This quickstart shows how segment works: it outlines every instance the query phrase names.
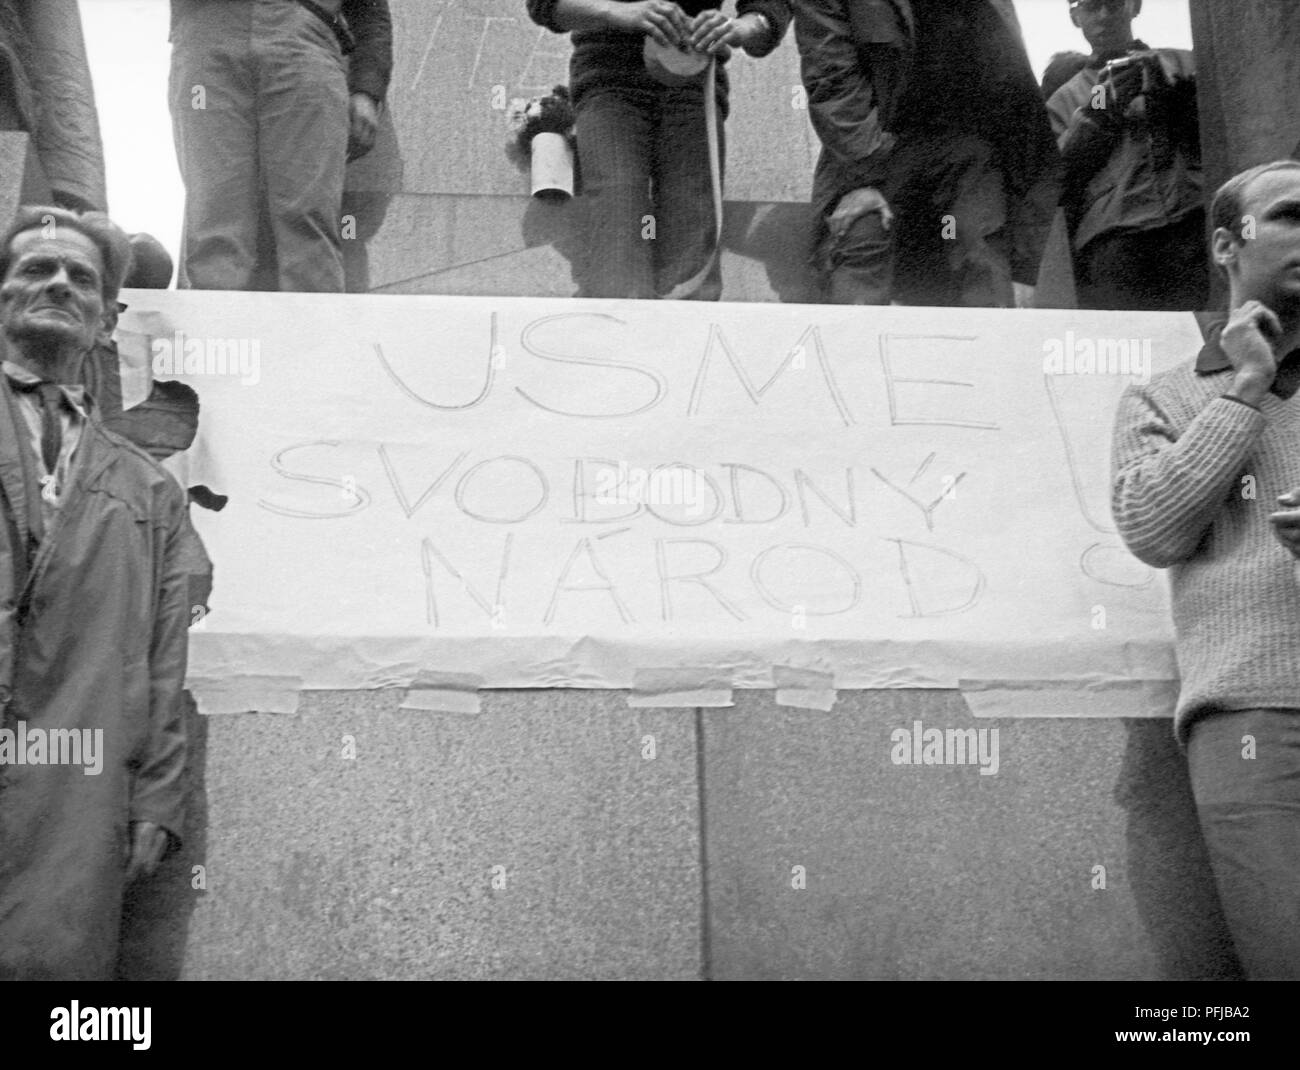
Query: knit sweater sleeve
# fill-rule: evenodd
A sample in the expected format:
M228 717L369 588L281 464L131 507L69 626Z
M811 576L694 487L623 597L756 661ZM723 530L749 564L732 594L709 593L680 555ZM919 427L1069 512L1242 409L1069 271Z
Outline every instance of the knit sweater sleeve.
M1120 400L1115 423L1112 462L1112 514L1121 537L1132 553L1150 566L1165 568L1191 558L1227 498L1267 423L1263 414L1253 407L1218 396L1211 398L1181 431L1152 386L1129 385Z

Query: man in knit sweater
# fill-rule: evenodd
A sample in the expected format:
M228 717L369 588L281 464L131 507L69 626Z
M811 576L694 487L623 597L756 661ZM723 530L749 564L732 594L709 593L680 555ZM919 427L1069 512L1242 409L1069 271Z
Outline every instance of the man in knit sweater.
M1117 413L1113 460L1113 513L1120 533L1131 551L1151 566L1169 568L1181 688L1174 728L1186 751L1198 811L1227 919L1243 965L1251 978L1300 978L1300 400L1293 397L1300 388L1300 162L1287 160L1252 168L1223 184L1211 205L1213 261L1226 273L1230 292L1228 321L1211 330L1197 359L1125 390Z

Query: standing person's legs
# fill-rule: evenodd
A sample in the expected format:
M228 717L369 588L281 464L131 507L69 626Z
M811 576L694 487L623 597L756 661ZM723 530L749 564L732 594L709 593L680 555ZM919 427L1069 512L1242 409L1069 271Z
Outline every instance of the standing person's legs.
M928 226L939 239L948 278L942 282L948 293L935 292L944 303L968 307L1013 307L1014 300L1006 226L1006 186L994 149L987 141L972 134L934 140L925 147L930 163L925 171L935 177Z
M1103 234L1095 238L1075 254L1076 297L1079 308L1101 310L1131 310L1145 308L1149 299L1146 294L1146 284L1135 275L1135 264L1138 258L1138 234L1120 231Z
M1080 308L1135 310L1202 311L1209 300L1209 262L1206 249L1204 211L1199 208L1172 225L1151 230L1102 234L1087 245L1076 258L1080 263L1077 285Z
M872 212L855 220L843 236L837 238L827 233L819 245L816 255L816 265L826 279L826 302L837 304L888 305L893 294L895 236L885 229L879 212Z
M1148 308L1172 311L1204 311L1209 303L1210 271L1206 237L1206 220L1204 208L1198 208L1163 231L1163 238L1150 243L1147 263L1142 270L1157 283L1153 291L1155 302Z
M1300 979L1300 709L1261 709L1210 714L1192 726L1187 752L1192 788L1227 922L1246 973L1252 979Z
M580 296L602 298L654 298L653 245L664 224L654 216L650 193L653 145L653 99L646 89L620 85L602 87L581 98L576 121L576 136L582 179L582 198L585 210L585 253L581 269L583 281Z
M198 289L249 289L255 261L259 189L256 115L256 73L252 41L254 4L247 0L189 6L176 23L170 70L169 94L177 159L186 191L179 284Z
M258 102L260 160L281 291L343 292L344 282L341 230L341 210L349 128L349 98L345 60L336 37L324 22L297 3L258 3L255 19L261 72Z
M888 305L893 300L910 303L909 267L913 275L923 252L931 177L925 174L922 147L917 141L901 137L889 156L887 177L878 188L893 214L893 222L887 230L880 213L872 211L854 220L839 238L830 233L827 221L841 198L831 201L820 224L824 232L814 257L814 264L825 280L826 301L837 304Z
M660 225L653 245L656 293L662 297L696 276L712 258L710 269L691 291L678 296L688 300L718 300L722 294L721 250L713 257L717 229L709 154L703 85L691 85L661 89L654 145L653 184L656 217ZM725 144L724 117L719 107L717 114L719 182L725 172Z

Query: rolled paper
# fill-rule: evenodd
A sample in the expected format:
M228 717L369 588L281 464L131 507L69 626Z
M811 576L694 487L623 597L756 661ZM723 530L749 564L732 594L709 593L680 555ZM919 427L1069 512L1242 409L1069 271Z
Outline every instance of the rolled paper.
M574 163L572 149L569 141L564 135L550 132L542 132L535 135L531 142L531 191L533 196L554 199L564 199L572 196L574 191Z
M671 86L685 85L699 80L709 65L710 54L662 46L649 36L644 40L643 55L645 64L652 77L663 84Z

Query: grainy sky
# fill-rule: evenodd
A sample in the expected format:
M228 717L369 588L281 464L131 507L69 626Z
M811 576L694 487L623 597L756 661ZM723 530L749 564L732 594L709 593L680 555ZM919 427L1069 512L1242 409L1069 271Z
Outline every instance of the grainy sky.
M168 0L80 0L107 160L110 208L116 220L129 231L149 230L174 252L178 249L183 192L175 162L167 103L168 43ZM1064 50L1087 50L1081 34L1071 25L1065 0L1015 0L1034 71L1040 74L1051 54ZM1190 48L1192 44L1187 0L1146 0L1134 31L1154 46Z

